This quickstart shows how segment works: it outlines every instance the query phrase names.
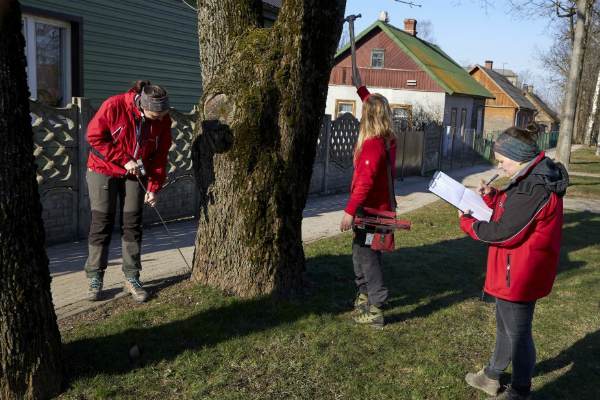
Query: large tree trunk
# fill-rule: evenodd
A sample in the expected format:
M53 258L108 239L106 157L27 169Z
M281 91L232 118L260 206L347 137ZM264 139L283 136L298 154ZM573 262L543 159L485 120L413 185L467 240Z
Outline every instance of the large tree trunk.
M562 162L565 166L569 165L574 126L577 101L577 94L582 71L586 22L589 17L592 0L578 0L576 4L577 12L577 20L575 28L575 33L569 73L569 77L567 81L566 96L563 106L562 118L559 135L556 155L558 160Z
M591 111L588 117L586 127L584 139L584 144L590 146L592 143L592 134L594 123L596 119L598 111L598 105L600 94L600 69L599 67L596 81L594 93L592 97L592 106Z
M24 39L21 33L21 13L17 0L0 0L0 144L0 239L0 399L47 399L59 393L62 381L61 343L51 296L48 262L44 246L44 233L41 216L41 208L36 179L33 152L33 142L25 68Z
M304 256L301 239L302 214L306 201L334 53L342 30L345 0L284 0L278 19L272 28L261 28L261 1L225 0L200 0L198 4L199 37L203 84L199 133L194 144L194 162L197 181L201 191L201 210L192 277L196 281L211 285L240 296L252 296L271 293L289 295L301 287L304 268Z

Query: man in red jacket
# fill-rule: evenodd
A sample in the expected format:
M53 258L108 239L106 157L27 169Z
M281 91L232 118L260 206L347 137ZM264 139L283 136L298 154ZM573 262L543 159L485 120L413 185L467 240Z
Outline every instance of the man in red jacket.
M164 89L147 81L138 81L128 92L109 98L104 102L87 127L87 137L90 147L87 177L92 217L88 241L89 255L84 269L89 280L88 300L100 300L103 283L103 277L108 261L108 251L116 212L117 198L121 197L123 273L126 279L125 288L137 302L144 302L148 296L139 279L141 268L142 213L144 201L153 207L157 200L157 193L161 188L166 176L166 164L171 141L171 121L168 115L169 105L167 94ZM138 181L138 177L147 187L147 194Z
M511 386L499 396L494 398L517 400L530 398L531 382L536 357L532 333L532 322L536 300L550 294L557 270L563 218L563 198L568 184L568 174L561 164L555 163L538 150L535 138L538 129L532 125L528 130L514 127L503 132L494 143L495 157L500 167L512 179L504 189L498 190L482 185L479 189L485 201L494 211L490 222L479 221L468 215L461 215L460 220L461 229L475 239L489 244L485 291L496 298L496 340L495 349L487 367L476 373L467 373L466 380L468 384L494 396L500 391L499 377L512 361L513 368Z

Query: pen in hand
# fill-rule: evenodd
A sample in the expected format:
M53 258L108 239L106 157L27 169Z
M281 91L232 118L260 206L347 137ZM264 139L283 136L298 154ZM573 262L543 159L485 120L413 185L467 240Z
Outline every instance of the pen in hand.
M499 174L495 174L494 176L489 179L487 183L483 180L481 180L481 183L479 187L478 191L481 195L488 194L490 191L489 185L496 179L499 177Z
M495 175L490 178L490 179L486 184L486 186L488 186L495 180L499 177L499 174L495 174Z

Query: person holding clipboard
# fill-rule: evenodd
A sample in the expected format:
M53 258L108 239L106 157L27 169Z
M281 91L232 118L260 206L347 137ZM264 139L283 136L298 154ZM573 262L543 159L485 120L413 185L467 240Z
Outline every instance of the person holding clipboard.
M536 353L532 335L532 323L536 301L551 292L558 265L563 217L563 197L569 182L566 169L559 163L555 163L539 150L536 141L538 126L530 125L526 129L511 127L500 135L494 145L494 152L499 168L512 179L503 189L497 190L482 182L479 191L485 202L493 211L490 222L480 221L465 213L459 212L461 229L474 239L489 244L486 278L484 292L496 298L496 339L495 348L487 366L478 372L466 374L466 381L470 385L500 399L520 400L530 398L531 384L536 358ZM511 385L502 392L499 377L512 361Z

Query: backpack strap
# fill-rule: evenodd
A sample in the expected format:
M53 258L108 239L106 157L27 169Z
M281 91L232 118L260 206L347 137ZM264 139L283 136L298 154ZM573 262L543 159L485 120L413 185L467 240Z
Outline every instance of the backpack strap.
M397 203L395 197L395 193L394 184L392 176L392 170L390 152L390 147L389 142L385 139L386 154L386 158L388 182L388 191L390 199L389 199L391 210L395 212L397 207Z

